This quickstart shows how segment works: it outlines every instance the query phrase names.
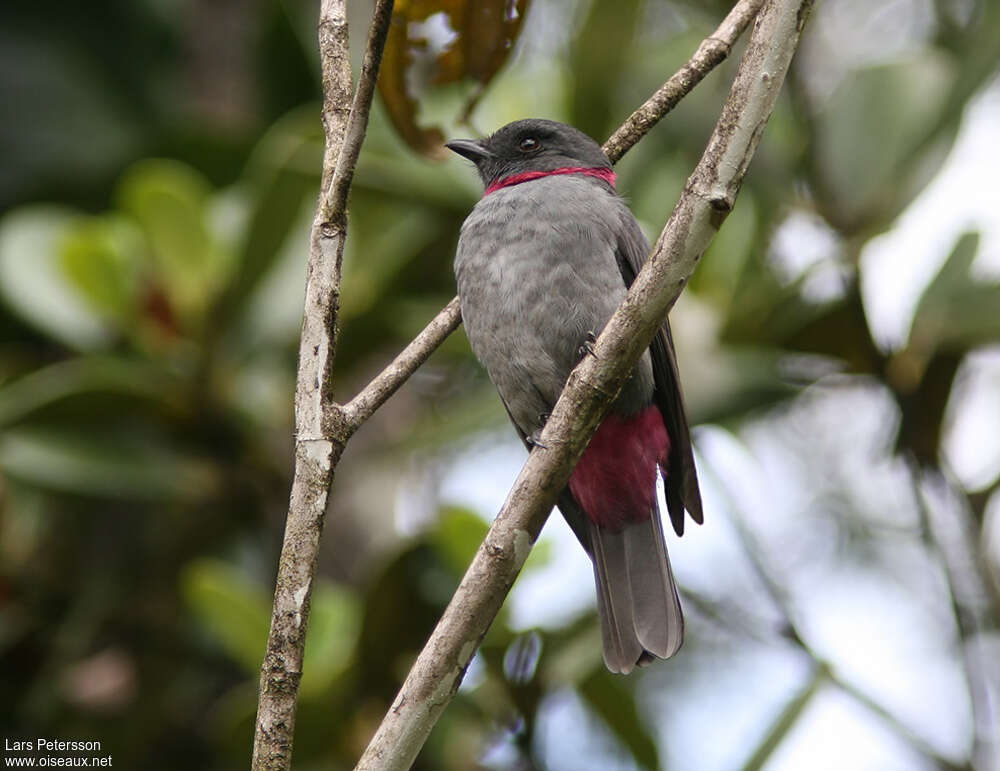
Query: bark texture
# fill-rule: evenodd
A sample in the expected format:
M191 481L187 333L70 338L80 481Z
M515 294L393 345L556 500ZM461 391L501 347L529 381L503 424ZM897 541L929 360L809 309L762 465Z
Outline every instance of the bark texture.
M283 771L290 768L298 690L301 676L312 589L330 486L349 432L343 430L342 410L332 401L332 372L336 349L342 260L347 227L346 204L351 180L366 126L376 78L393 5L392 0L379 0L375 8L361 76L350 110L352 85L345 0L322 0L318 30L323 86L322 122L326 136L320 194L311 233L295 402L296 441L294 475L278 572L268 642L262 666L252 759L253 771Z

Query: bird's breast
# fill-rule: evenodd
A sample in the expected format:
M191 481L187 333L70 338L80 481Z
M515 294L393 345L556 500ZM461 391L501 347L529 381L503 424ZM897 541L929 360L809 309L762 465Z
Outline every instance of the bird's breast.
M455 266L466 331L474 351L484 365L508 406L519 398L517 392L527 380L551 407L579 358L579 349L589 333L599 333L624 297L627 290L615 257L619 218L618 201L593 179L545 178L495 192L478 203L462 228Z

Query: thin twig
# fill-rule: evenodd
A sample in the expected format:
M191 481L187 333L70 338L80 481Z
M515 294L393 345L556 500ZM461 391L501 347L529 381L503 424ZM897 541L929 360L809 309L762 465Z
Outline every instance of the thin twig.
M832 676L830 681L843 692L865 707L880 718L894 732L915 750L933 763L943 771L973 771L973 765L969 762L957 764L942 756L923 738L899 721L899 719L867 693L856 686L836 676Z
M837 672L834 666L814 649L800 631L788 593L783 590L780 582L774 575L765 557L765 551L752 529L748 527L734 499L728 493L726 486L710 465L703 465L702 472L711 473L718 483L716 487L726 498L726 508L730 513L730 520L736 529L740 542L753 570L781 617L783 636L813 661L813 678L821 671L824 679L876 715L903 741L943 771L973 771L970 764L958 765L940 755L930 744L903 724L898 718L862 689L842 678ZM758 748L743 769L760 767L753 760L760 759L762 749ZM795 706L798 697L794 697L786 711ZM769 734L764 741L765 745L771 741ZM771 753L772 747L764 754L764 759ZM726 622L732 628L730 620L726 618Z
M354 97L347 128L338 158L329 195L324 201L326 219L335 219L346 211L347 198L366 132L379 69L390 25L394 4L393 0L377 0L374 10L360 78Z
M789 701L774 721L755 750L742 767L742 771L760 771L794 726L820 689L829 679L829 670L821 664L814 662L810 679Z
M907 462L912 492L920 518L926 547L940 559L958 634L959 650L968 689L973 721L972 760L976 767L995 769L1000 761L1000 733L996 708L997 694L990 676L990 666L983 658L981 634L996 629L989 600L988 578L981 573L975 536L976 528L967 511L951 512L944 516L928 503L922 486L923 472L916 458L909 456ZM942 476L938 482L955 494L947 480Z
M296 709L312 589L330 485L344 445L331 439L330 423L339 416L332 408L332 367L336 349L342 260L347 227L346 201L360 140L363 136L391 13L392 0L380 0L376 8L353 110L346 112L352 85L345 0L322 0L318 32L324 96L321 116L326 137L320 195L311 232L305 302L295 400L295 467L265 656L262 665L252 760L252 771L286 771L290 769Z
M342 409L344 425L351 433L367 420L423 363L433 352L461 323L461 311L457 296L443 308L438 314L396 358Z
M468 663L508 592L583 448L694 270L699 259L734 204L737 191L774 105L811 5L810 0L770 0L762 7L727 101L706 150L648 260L627 295L595 344L595 356L587 358L574 370L543 431L541 439L522 470L459 587L358 764L358 770L399 771L410 767L434 724L457 689Z
M615 163L670 111L713 69L728 57L734 44L763 4L764 0L739 0L715 32L701 43L692 57L619 127L602 147L611 161Z

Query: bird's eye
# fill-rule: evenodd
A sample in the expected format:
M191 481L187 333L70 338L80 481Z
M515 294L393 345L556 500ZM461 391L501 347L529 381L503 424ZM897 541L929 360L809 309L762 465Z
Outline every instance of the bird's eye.
M531 152L540 148L540 142L533 137L526 137L519 142L519 149L523 152Z

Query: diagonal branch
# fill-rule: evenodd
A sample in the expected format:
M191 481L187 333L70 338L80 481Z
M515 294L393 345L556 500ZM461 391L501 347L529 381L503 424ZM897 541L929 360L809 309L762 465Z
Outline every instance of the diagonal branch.
M390 771L409 768L444 708L453 696L476 649L507 594L580 454L621 386L658 329L692 273L700 257L733 206L738 189L772 111L811 5L811 0L767 0L760 12L729 96L705 152L647 261L624 301L597 340L594 357L587 357L573 372L542 433L541 441L528 459L450 603L357 766L355 771Z
M703 41L691 58L618 128L602 147L611 161L615 163L670 111L713 69L728 57L732 47L763 4L763 0L743 0L736 4L714 33Z
M458 297L452 299L411 343L378 375L342 409L344 424L351 433L367 420L423 363L430 355L461 323L461 312Z
M801 714L801 707L805 706L801 699L804 694L814 695L816 678L821 677L823 682L835 687L882 720L885 725L903 741L942 771L973 771L970 763L958 765L940 755L926 740L911 730L873 697L838 673L832 663L824 658L807 640L800 631L793 603L768 564L763 546L745 520L744 516L714 469L709 466L707 470L717 479L719 489L725 495L731 523L735 528L743 550L751 568L781 616L783 637L812 660L812 682L803 686L802 691L790 700L782 714L743 767L743 771L761 768L778 745L777 740L793 726L785 718L794 718ZM712 619L719 625L732 627L730 616L724 620Z
M338 416L331 412L332 368L336 349L342 260L347 227L346 204L351 178L365 130L393 4L392 0L379 0L375 8L362 71L351 111L346 111L352 85L345 0L322 0L318 30L324 95L322 117L326 138L320 196L311 232L305 300L295 400L295 467L266 652L262 665L252 761L254 771L284 771L290 767L298 689L301 675L313 577L316 571L319 544L333 472L343 450L343 442L330 440L329 424Z

